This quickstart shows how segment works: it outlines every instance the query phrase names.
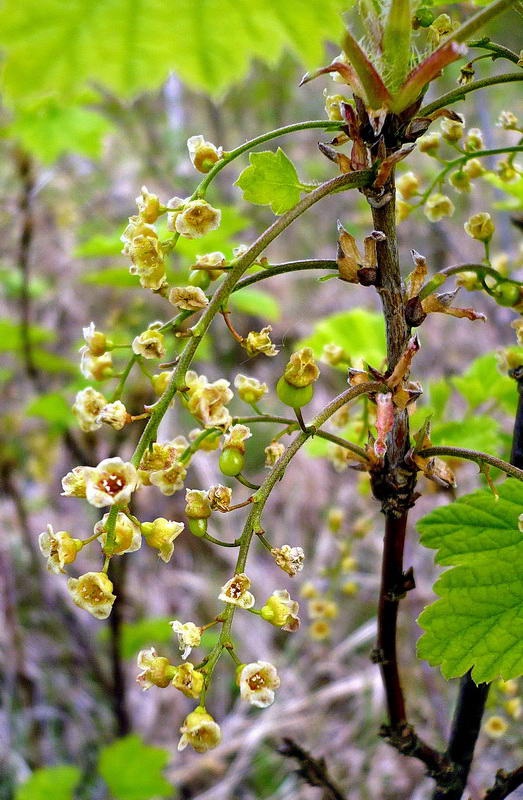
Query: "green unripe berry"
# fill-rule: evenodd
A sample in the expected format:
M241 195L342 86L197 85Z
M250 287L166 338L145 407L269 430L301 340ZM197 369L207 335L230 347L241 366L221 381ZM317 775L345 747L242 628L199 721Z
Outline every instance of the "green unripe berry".
M521 298L521 290L515 283L505 282L497 285L495 292L495 299L498 304L504 306L511 307L517 304Z
M194 535L198 537L204 537L207 532L207 518L189 518L188 522L190 531Z
M189 276L188 283L192 286L198 287L204 291L208 288L211 282L211 278L208 271L198 269L200 270L192 270Z
M224 475L232 477L238 475L243 469L245 461L244 455L235 447L227 447L222 452L220 456L219 463L220 470Z
M276 388L277 394L282 403L290 407L296 409L306 405L310 402L313 396L313 387L312 383L304 387L296 387L291 384L282 376L278 381Z

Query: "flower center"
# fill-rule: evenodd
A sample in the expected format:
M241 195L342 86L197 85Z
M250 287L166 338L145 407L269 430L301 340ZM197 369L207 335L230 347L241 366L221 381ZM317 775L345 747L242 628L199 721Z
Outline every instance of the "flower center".
M125 481L120 475L113 473L105 476L99 481L98 485L107 495L114 496L120 492L125 486Z

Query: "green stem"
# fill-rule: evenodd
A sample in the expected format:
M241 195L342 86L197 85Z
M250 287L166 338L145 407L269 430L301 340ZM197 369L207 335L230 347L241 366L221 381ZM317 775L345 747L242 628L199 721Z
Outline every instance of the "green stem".
M487 36L485 38L474 41L467 42L468 47L485 49L491 51L493 59L497 56L502 57L511 61L517 65L519 61L519 55L506 47L490 41Z
M275 138L298 131L310 129L338 130L344 126L342 122L326 120L315 120L296 123L276 129L249 140L231 151L225 153L221 159L217 162L200 183L193 194L191 199L203 198L209 185L220 171L236 158L260 144Z
M283 476L287 467L294 456L310 437L316 435L321 426L341 407L361 395L388 390L385 384L377 382L369 382L350 388L333 399L311 422L306 431L302 431L298 434L266 477L253 499L253 504L244 526L240 541L240 547L235 568L235 574L244 572L246 565L249 548L255 532L262 531L261 518L264 507L273 488ZM206 690L209 684L213 671L229 638L234 614L236 606L228 604L222 615L224 621L219 639L210 654L204 669L206 676ZM259 421L258 417L251 419Z
M523 482L523 470L516 467L501 459L482 452L463 448L448 446L434 446L418 451L417 455L423 458L429 458L433 456L448 456L456 458L474 461L480 465L486 463Z
M455 31L443 41L448 41L465 42L477 31L493 18L514 5L514 0L496 0L484 8L479 10L471 17L467 20Z
M523 152L523 146L517 145L500 148L496 148L468 153L466 153L461 156L446 163L446 166L438 174L431 183L427 190L423 194L418 202L414 207L417 208L424 204L436 186L441 183L447 174L455 167L460 167L468 161L475 158L480 158L511 153Z
M111 398L111 402L115 402L121 398L125 385L127 379L132 369L140 357L134 354L130 359L124 370L121 375L119 382Z
M273 277L277 275L299 271L316 270L331 270L338 271L338 266L336 260L329 260L311 259L306 260L290 262L274 265L268 268L261 270L257 273L248 276L239 281L235 288L233 289L233 293L265 279Z
M443 95L429 105L423 107L417 114L418 117L428 117L436 111L444 107L463 99L469 93L493 85L523 80L523 70L516 73L508 73L475 81L451 91Z
M517 281L503 276L493 268L482 264L462 264L445 268L431 276L430 280L422 288L419 293L420 300L423 300L435 291L445 282L448 277L465 272L473 272L477 273L479 277L489 276L493 278L499 283L513 283L519 286L523 285L523 281Z
M231 542L225 542L218 539L207 533L202 537L206 541L224 547L238 547L240 544L240 539L236 539L235 541Z

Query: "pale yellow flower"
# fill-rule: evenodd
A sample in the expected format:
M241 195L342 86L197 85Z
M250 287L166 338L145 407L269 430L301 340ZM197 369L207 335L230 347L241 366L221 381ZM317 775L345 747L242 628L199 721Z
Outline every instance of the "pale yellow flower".
M186 717L180 731L182 735L178 744L178 750L182 751L189 745L197 752L202 753L214 748L221 742L221 734L219 726L203 707L198 707Z
M286 631L293 632L297 630L300 624L299 611L299 604L291 599L287 590L275 590L265 603L261 610L261 616L273 625L281 628Z
M280 684L280 680L276 669L271 663L263 661L259 661L247 664L241 669L239 676L240 698L255 706L262 708L268 707L274 702L275 694L275 690L279 688Z
M424 207L424 213L430 221L438 221L447 216L452 216L455 210L454 204L452 202L449 197L440 193L436 193L429 196Z
M232 489L228 487L218 484L210 488L207 494L211 507L223 512L226 512L230 507L232 499Z
M185 501L186 500L185 512L188 517L197 519L208 518L211 514L211 504L207 492L202 490L186 489Z
M138 667L141 671L136 679L137 682L144 691L150 688L154 685L160 688L165 688L170 685L177 668L170 664L167 658L159 656L154 648L149 648L140 651L137 658L137 663Z
M155 223L160 213L160 202L158 196L149 192L146 186L142 186L140 195L136 198L135 202L136 202L140 217L145 223Z
M93 356L90 352L86 345L80 349L81 358L80 365L80 370L83 376L90 380L101 380L111 375L113 371L112 356L110 352L106 352L100 356Z
M203 199L189 200L191 199L181 200L178 198L174 198L167 203L168 207L173 209L168 215L168 225L170 229L189 239L200 238L219 227L221 220L221 211L211 206L208 202Z
M463 172L471 179L476 179L480 177L485 174L486 170L483 166L480 160L475 158L473 159L469 159L466 163L462 168Z
M202 438L197 448L206 452L211 452L217 450L220 444L221 434L217 432ZM193 442L204 432L200 429L194 429L189 432L189 440Z
M86 495L88 502L97 507L101 507L114 504L121 505L129 502L132 493L138 486L138 476L135 468L131 462L123 462L120 457L106 458L95 468L85 467Z
M185 287L175 287L170 290L169 297L169 302L182 310L195 311L205 308L208 304L208 299L202 289L199 287L189 285Z
M220 251L214 251L206 254L197 254L196 258L196 262L193 266L193 269L204 269L208 273L212 280L216 280L224 271L222 268L228 264L225 254Z
M502 738L508 729L508 722L502 717L497 715L493 715L488 717L483 724L483 730L490 738L495 739Z
M250 357L252 357L260 353L272 358L277 355L279 351L272 342L270 338L270 334L272 331L272 326L269 325L264 327L260 332L250 331L243 341L242 346Z
M489 213L487 212L480 212L470 217L464 225L465 232L472 238L484 242L488 242L495 231L495 226Z
M484 143L482 131L478 128L470 128L467 133L467 136L464 145L465 150L469 152L480 150L484 149Z
M190 413L206 426L212 427L219 426L229 427L232 418L225 405L233 398L233 393L229 388L230 382L222 378L210 383L204 375L198 376L196 372L191 370L186 373L185 382L189 390L183 394L187 400L187 407Z
M158 235L153 225L146 223L140 215L136 215L129 218L129 224L120 238L125 243L122 253L129 256L131 261L130 273L138 276L142 287L156 291L160 289L166 281L164 255L161 244L158 239Z
M272 468L281 457L285 451L285 446L282 442L278 441L272 441L269 445L265 447L264 451L265 455L265 466L268 468Z
M396 188L404 200L409 200L412 196L417 194L419 190L419 180L417 176L414 172L410 171L405 173L404 173L397 178L396 184Z
M319 369L316 365L312 349L309 347L305 347L291 355L284 371L285 380L294 387L301 388L307 387L317 380L319 376Z
M122 512L118 512L114 532L114 543L109 552L106 550L107 536L106 527L109 514L105 514L100 521L98 521L94 527L94 533L98 535L103 551L110 555L114 554L121 555L125 553L137 551L141 546L141 531L139 526Z
M152 376L151 381L155 394L159 397L164 393L168 386L171 380L173 374L173 370L166 370Z
M71 410L75 416L82 431L87 432L98 430L102 424L98 419L98 415L107 403L107 401L103 394L91 387L86 388L78 392Z
M308 606L308 613L311 619L325 618L330 619L335 619L338 615L339 609L336 603L326 598L319 597L310 599Z
M177 667L171 683L176 688L182 692L187 697L197 699L201 693L204 682L204 675L195 669L193 663L184 663Z
M106 404L102 409L99 414L96 421L99 423L106 424L116 430L120 430L131 421L131 416L122 402L118 400L114 402Z
M89 467L77 466L70 472L65 475L62 479L62 486L63 490L62 495L68 497L76 497L85 498L86 494L86 472L90 469Z
M73 562L82 546L81 540L73 538L68 532L62 531L54 532L52 525L48 524L47 530L39 535L38 541L40 550L47 559L47 568L51 571L58 574L64 572L64 566Z
M451 119L445 118L442 119L440 124L443 138L449 142L456 142L460 140L464 133L464 122Z
M82 575L78 578L69 578L67 582L67 588L75 604L87 611L98 619L106 619L109 615L116 597L112 592L113 588L113 584L104 572L89 572Z
M434 155L438 149L440 145L441 141L441 135L437 132L432 132L420 137L417 141L418 147L420 152L424 152L430 155Z
M255 599L253 595L248 590L250 587L250 580L245 573L235 574L222 588L219 595L219 599L227 603L238 606L245 609L249 609L254 605Z
M331 633L331 628L330 624L326 621L322 619L318 619L313 622L309 627L308 632L310 638L316 641L321 641L325 639L330 637Z
M343 362L348 361L348 358L343 347L338 346L334 343L326 343L323 347L320 359L322 362L332 366L336 366Z
M159 330L153 329L147 329L133 339L132 346L132 350L136 355L140 355L147 359L159 359L164 358L166 352L165 347L163 334Z
M174 440L162 443L157 442L145 453L139 466L138 473L141 482L145 485L154 485L166 496L172 495L183 486L183 482L186 476L186 466L179 459L189 445L184 436L178 436Z
M325 89L324 93L325 101L325 110L329 120L337 121L341 121L342 117L340 105L343 102L347 102L347 100L344 96L339 94L333 95L329 95Z
M248 404L257 403L264 395L268 393L268 384L262 383L255 378L249 377L239 373L235 378L234 383L235 388L237 388L239 397Z
M279 548L272 548L271 553L278 567L279 567L289 575L292 577L299 573L303 569L304 557L304 550L300 547L292 547L286 544Z
M108 345L106 335L96 330L94 321L82 329L84 339L87 347L91 355L96 356L102 356L106 351Z
M501 127L506 130L517 130L518 126L518 118L513 112L509 111L502 111L499 116L497 124L500 128Z
M166 563L170 562L174 549L173 541L180 535L184 529L184 523L169 520L162 518L158 518L151 522L146 522L141 524L141 530L146 540L147 545L158 550L158 556Z
M196 626L193 622L182 623L178 620L174 620L169 623L177 637L179 648L182 654L182 659L187 659L193 648L198 647L200 644L202 631L201 632L201 627Z
M230 428L228 432L224 437L222 443L222 449L229 448L233 448L238 450L242 453L245 453L245 441L253 435L250 430L246 425L240 424L236 424Z
M204 136L200 135L191 136L187 141L187 145L190 159L196 170L203 173L209 172L212 167L222 156L222 147L218 148L213 144L205 140Z

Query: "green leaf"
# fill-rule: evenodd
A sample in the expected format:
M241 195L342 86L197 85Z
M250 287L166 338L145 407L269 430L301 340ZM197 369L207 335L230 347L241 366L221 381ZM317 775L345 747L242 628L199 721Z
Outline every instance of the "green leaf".
M0 320L0 352L6 353L16 351L20 351L22 347L21 328L20 324L6 318ZM29 338L32 346L47 342L52 342L56 337L52 331L33 324L29 326Z
M319 320L314 326L312 335L298 343L297 348L308 346L312 348L316 359L321 356L324 345L333 343L343 348L350 358L353 366L359 367L365 361L378 368L385 359L385 326L383 316L379 314L359 308L346 312L342 312ZM339 368L346 371L346 365Z
M293 50L309 67L318 65L324 58L323 40L328 37L338 39L342 29L340 11L352 4L346 0L284 0L208 0L204 4L188 0L104 0L96 3L74 0L64 3L59 0L5 0L0 15L0 36L4 65L4 92L10 103L31 97L54 96L71 100L88 86L99 83L120 96L130 97L143 90L157 88L172 70L191 87L218 96L232 84L244 79L254 58L275 65L285 49Z
M121 654L122 658L127 659L135 658L139 650L149 647L153 644L161 644L172 642L173 638L173 634L172 629L169 624L170 617L160 617L156 618L142 619L132 623L124 622L122 626L121 635Z
M491 681L500 676L506 679L515 678L523 674L523 535L518 526L518 518L523 509L523 483L510 478L499 487L500 497L497 501L490 490L484 490L462 497L452 504L435 509L418 523L422 544L437 551L436 562L444 566L451 566L435 584L434 589L439 599L422 612L418 622L425 631L418 644L418 655L434 666L439 665L445 678L459 677L472 668L472 677L477 682Z
M17 790L15 794L15 800L50 800L73 800L73 792L80 779L81 773L76 766L54 766L37 769Z
M74 252L74 256L78 258L94 258L116 256L120 254L123 246L120 237L120 233L115 232L111 234L95 234L85 241L76 246ZM122 231L124 224L122 220Z
M69 359L57 354L44 349L35 349L33 352L33 361L36 367L41 370L53 373L62 373L74 375L78 374L78 363L70 361Z
M16 109L14 120L4 130L4 134L18 140L24 148L45 163L51 163L65 153L74 152L96 159L101 153L102 139L111 126L99 113L76 105L61 106L53 99L24 106Z
M474 449L497 454L501 449L501 444L499 424L493 418L486 416L472 416L461 421L452 421L441 423L434 423L431 429L431 440L434 445L444 445Z
M169 759L169 751L145 745L138 735L128 735L103 748L100 752L98 770L108 786L112 796L117 800L152 800L150 798L173 797L173 786L165 780L162 773Z
M107 286L125 289L140 287L138 276L130 274L129 267L110 267L104 269L89 271L81 276L81 282L90 285Z
M71 411L71 406L60 392L54 392L43 394L31 401L24 412L29 416L33 416L41 418L53 425L64 429L74 422L74 417Z
M494 203L494 207L501 210L518 211L523 210L523 177L520 177L513 181L509 182L503 181L495 173L488 173L483 178L501 192L509 196L506 201L498 201Z
M476 359L465 373L450 380L457 390L468 402L472 411L486 402L499 401L508 412L515 413L517 402L517 389L515 381L506 375L501 374L497 366L497 361L495 353L488 353Z
M280 147L276 152L269 151L259 152L254 152L249 155L250 166L243 170L235 184L242 189L244 200L259 205L270 205L272 210L276 214L282 214L294 206L300 200L302 188L297 172L293 164Z
M269 321L277 321L281 315L279 302L273 296L264 291L247 287L231 295L230 300L230 304L239 311L243 313L264 318Z

